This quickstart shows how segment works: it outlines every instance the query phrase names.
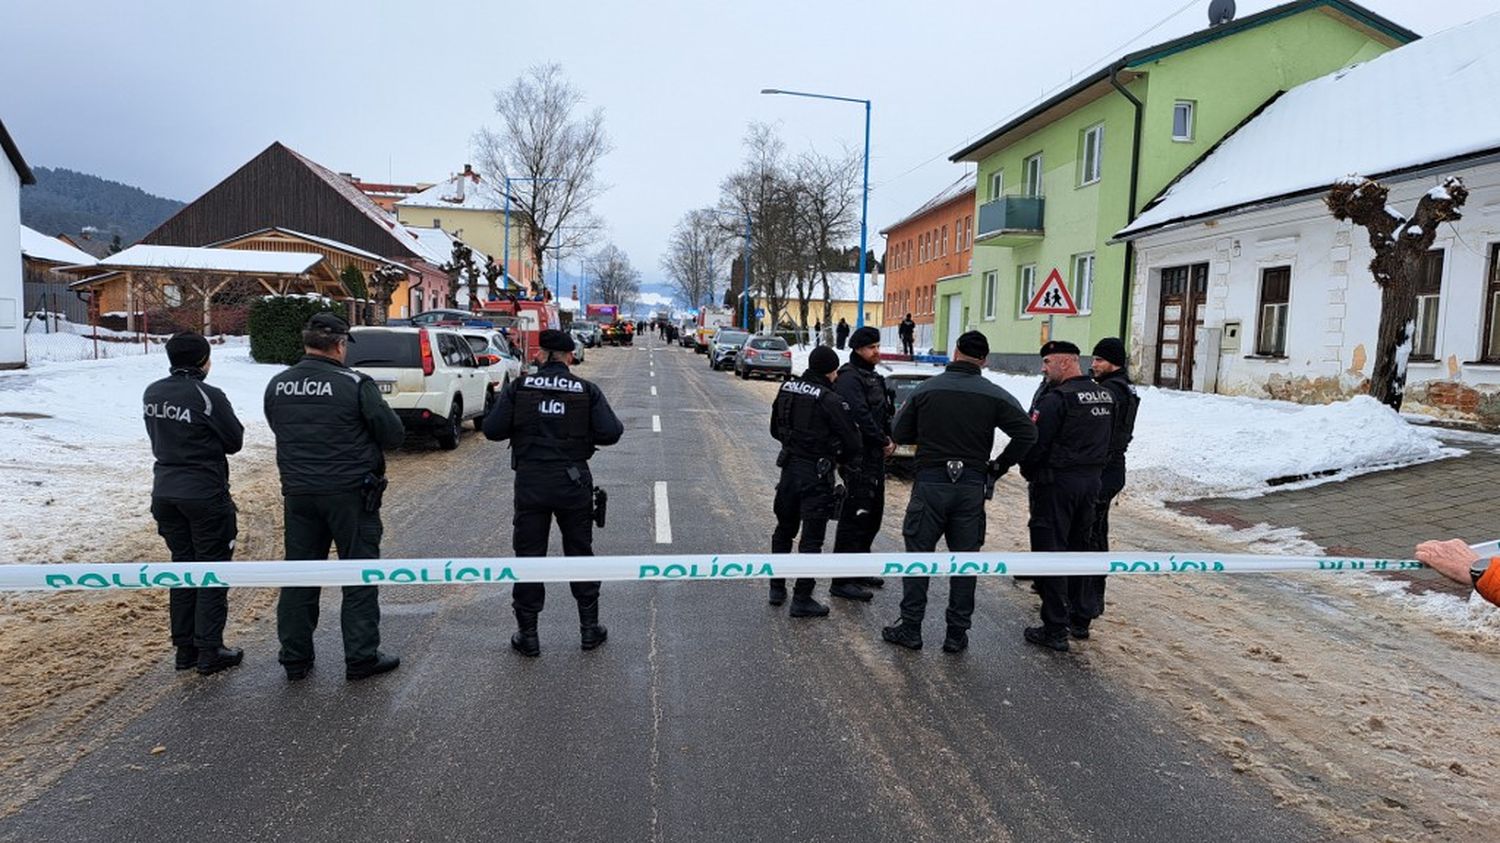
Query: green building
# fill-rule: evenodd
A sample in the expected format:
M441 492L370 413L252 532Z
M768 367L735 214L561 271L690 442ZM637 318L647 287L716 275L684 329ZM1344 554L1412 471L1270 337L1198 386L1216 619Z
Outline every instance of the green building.
M1415 40L1418 35L1356 4L1339 0L1299 0L1128 54L1009 121L952 156L952 161L977 163L975 246L970 274L939 282L935 345L948 348L961 330L979 329L991 340L991 365L1018 371L1035 371L1047 319L1021 313L1032 295L1054 269L1061 274L1081 313L1056 317L1053 337L1076 342L1086 353L1098 338L1127 334L1131 244L1110 242L1139 209L1241 123L1287 89Z

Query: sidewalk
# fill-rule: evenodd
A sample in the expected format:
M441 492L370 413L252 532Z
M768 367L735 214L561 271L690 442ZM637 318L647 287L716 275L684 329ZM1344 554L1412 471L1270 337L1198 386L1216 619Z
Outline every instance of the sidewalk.
M1168 503L1173 510L1236 529L1246 529L1259 524L1295 528L1331 555L1365 558L1410 559L1419 540L1459 537L1474 543L1500 537L1500 496L1496 495L1496 477L1500 477L1500 453L1493 444L1462 439L1444 442L1468 451L1468 455L1370 474L1299 490L1275 492L1251 499L1214 498ZM1428 588L1447 583L1424 574L1413 580ZM1438 590L1462 593L1461 586L1445 587Z

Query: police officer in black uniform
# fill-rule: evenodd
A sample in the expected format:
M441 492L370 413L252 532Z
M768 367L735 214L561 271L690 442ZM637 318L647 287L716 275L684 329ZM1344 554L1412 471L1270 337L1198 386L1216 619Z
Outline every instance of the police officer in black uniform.
M224 393L204 381L211 367L209 342L199 334L184 331L171 337L165 345L171 374L147 386L143 399L143 416L155 460L151 512L175 562L231 560L237 532L236 510L229 491L227 455L239 452L243 444L243 427ZM171 639L176 649L176 670L195 668L205 676L242 663L243 651L222 645L227 613L227 590L223 588L171 588L169 602Z
M821 552L829 520L835 516L837 505L835 468L859 471L861 440L847 404L834 389L839 355L827 346L813 349L806 372L782 385L772 406L770 433L783 447L777 462L781 469L773 506L777 524L772 536L772 553L790 553L799 531L798 552L812 554ZM789 614L794 618L827 616L829 608L813 599L814 578L798 578L795 583ZM787 599L785 578L771 578L769 604L779 606Z
M1042 370L1047 387L1038 394L1030 414L1039 434L1036 445L1021 462L1021 473L1029 482L1030 517L1028 523L1032 551L1089 551L1101 471L1108 460L1115 411L1113 394L1080 370L1078 346L1066 341L1050 341L1041 348ZM1102 614L1097 576L1051 577L1037 577L1037 589L1042 597L1041 626L1024 629L1025 640L1063 652L1069 648L1068 635L1087 639L1090 620Z
M880 331L864 325L850 334L848 362L839 368L833 388L848 405L861 437L861 469L857 472L843 471L847 493L835 533L834 553L868 553L882 523L885 499L885 480L884 461L896 448L890 437L890 408L884 379L875 369L879 359ZM867 601L874 595L863 586L882 587L884 581L878 577L835 578L830 589L830 596Z
M911 395L894 421L893 438L896 443L916 445L915 481L902 527L907 552L933 552L939 538L945 537L950 552L977 551L984 545L986 525L985 501L996 479L1025 454L1037 437L1032 423L1011 393L984 378L981 371L990 351L985 335L971 330L958 338L952 361L943 374L925 380ZM883 629L884 640L914 650L922 647L921 625L925 615L929 577L904 577L900 621ZM977 580L974 576L950 576L944 652L957 653L967 648ZM993 465L989 460L997 427L1011 439Z
M302 331L304 358L269 381L263 407L275 437L284 504L285 553L288 560L326 560L332 544L341 559L378 559L383 526L378 512L386 482L383 449L394 448L404 440L404 425L382 398L375 382L369 376L344 366L348 344L355 341L345 320L328 312L313 316ZM397 657L380 652L378 588L374 586L345 586L342 590L341 622L347 680L356 681L393 670L400 664ZM280 660L290 681L305 679L314 662L313 633L318 623L320 587L288 587L281 590L277 611Z
M1123 341L1119 338L1109 337L1100 340L1094 347L1092 373L1096 383L1110 391L1115 403L1108 461L1101 474L1101 484L1095 507L1095 518L1091 536L1091 550L1102 552L1108 551L1109 510L1115 497L1121 492L1126 482L1126 453L1132 439L1140 397L1128 374L1128 359ZM1098 577L1098 609L1103 609L1105 577Z
M599 387L570 373L568 363L576 344L570 335L557 329L540 333L537 371L512 382L505 388L482 424L485 436L492 441L511 440L514 489L513 550L518 557L546 557L552 520L556 519L565 556L593 556L592 542L594 485L588 462L598 448L618 442L625 431ZM511 638L512 647L527 657L539 656L538 617L544 606L545 586L538 582L522 582L513 586L513 606L519 629ZM599 623L599 581L569 583L578 607L582 650L592 650L606 641L607 629Z

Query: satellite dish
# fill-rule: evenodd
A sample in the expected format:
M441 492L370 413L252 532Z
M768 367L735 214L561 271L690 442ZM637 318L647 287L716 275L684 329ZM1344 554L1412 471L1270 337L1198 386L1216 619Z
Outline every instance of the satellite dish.
M1210 26L1218 26L1233 21L1236 10L1234 0L1211 0L1208 13Z

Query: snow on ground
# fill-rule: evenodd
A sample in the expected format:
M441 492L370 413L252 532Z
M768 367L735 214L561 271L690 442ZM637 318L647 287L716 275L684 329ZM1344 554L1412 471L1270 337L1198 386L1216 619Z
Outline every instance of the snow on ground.
M152 458L141 415L141 396L147 384L167 374L167 358L158 346L143 354L108 359L52 363L34 361L30 369L0 372L0 562L55 561L67 550L81 554L107 549L111 535L148 524ZM231 483L237 471L254 461L270 458L274 444L260 408L266 382L281 367L252 363L243 338L235 344L215 346L208 382L225 391L246 429L246 452L231 458Z
M1157 502L1212 496L1256 496L1275 489L1288 489L1343 479L1373 470L1428 461L1464 453L1441 443L1438 429L1413 424L1367 396L1327 405L1307 405L1277 401L1140 387L1141 401L1134 438L1128 454L1131 493ZM1026 408L1041 381L1041 377L987 372L985 376L1011 393ZM939 366L907 363L884 364L881 373L942 371ZM804 371L810 348L796 348L793 361L796 372ZM1306 479L1294 485L1268 486L1267 481L1296 477Z

